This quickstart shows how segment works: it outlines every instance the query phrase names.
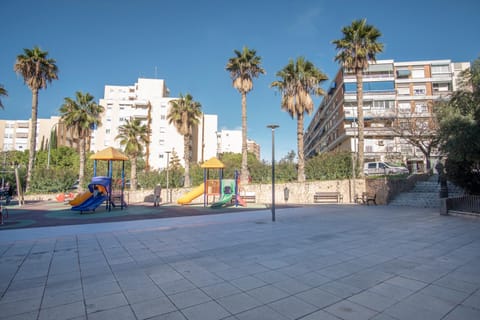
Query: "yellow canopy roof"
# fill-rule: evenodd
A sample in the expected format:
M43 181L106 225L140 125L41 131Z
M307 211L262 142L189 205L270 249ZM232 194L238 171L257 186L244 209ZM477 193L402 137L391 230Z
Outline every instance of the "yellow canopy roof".
M212 157L212 158L204 162L201 166L202 168L211 169L216 169L225 168L225 166L221 161L214 157Z
M104 160L125 161L130 159L126 156L126 155L112 147L109 147L105 149L100 151L99 151L90 157L91 160Z

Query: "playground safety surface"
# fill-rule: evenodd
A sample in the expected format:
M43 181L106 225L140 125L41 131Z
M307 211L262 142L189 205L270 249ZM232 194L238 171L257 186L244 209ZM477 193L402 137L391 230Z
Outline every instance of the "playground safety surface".
M77 211L72 211L70 206L66 203L61 203L53 201L31 201L22 206L18 206L15 202L8 206L8 216L4 220L3 225L0 225L0 231L4 229L14 229L66 225L89 224L103 222L131 221L135 220L168 218L207 215L256 210L265 210L269 205L261 204L250 204L246 207L241 207L229 206L218 208L203 207L203 205L189 205L181 206L173 204L162 204L155 208L152 203L134 203L123 209L117 208L112 208L109 212L103 205L92 211L81 213ZM276 208L280 208L295 207L295 205L276 205Z

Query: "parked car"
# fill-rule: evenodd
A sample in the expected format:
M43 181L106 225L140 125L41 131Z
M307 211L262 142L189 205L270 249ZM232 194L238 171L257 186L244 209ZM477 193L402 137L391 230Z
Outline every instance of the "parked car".
M366 175L399 174L409 174L409 170L406 167L402 166L395 165L387 162L368 162L364 164L364 174Z

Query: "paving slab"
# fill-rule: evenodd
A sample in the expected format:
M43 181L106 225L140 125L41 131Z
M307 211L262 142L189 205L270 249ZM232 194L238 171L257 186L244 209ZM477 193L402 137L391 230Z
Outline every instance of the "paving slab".
M372 319L376 320L453 319L478 319L480 312L480 219L439 215L436 209L353 205L317 205L277 210L277 221L272 223L270 210L247 211L183 217L16 229L0 231L0 319L169 319L173 320L304 319Z

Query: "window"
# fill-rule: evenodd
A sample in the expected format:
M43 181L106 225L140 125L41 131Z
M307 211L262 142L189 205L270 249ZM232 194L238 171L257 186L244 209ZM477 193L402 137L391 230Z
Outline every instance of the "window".
M110 129L106 129L105 132L106 134L110 134Z
M164 127L160 127L159 130L160 133L165 133L166 132L166 128Z
M407 85L407 87L398 87L397 90L397 94L400 95L410 95L410 89Z
M415 112L418 113L424 113L428 111L427 105L424 103L416 103L415 106Z
M165 115L161 115L160 119L163 120L167 119L166 118L166 116Z
M414 95L425 95L426 93L426 86L424 85L420 85L422 86L415 86L413 87L413 91Z
M370 153L373 152L373 147L369 145L368 145L366 146L365 147L365 151Z
M425 73L423 68L419 69L413 69L412 72L412 78L423 78L425 77Z
M390 109L394 108L395 102L394 100L381 100L377 101L373 101L373 108L378 109Z
M421 130L425 130L428 129L429 126L428 121L424 120L417 120L415 124L417 128Z
M406 69L398 69L397 72L397 78L409 78L410 74L411 74L410 70Z
M392 81L376 81L374 82L365 82L363 83L363 87L364 91L393 91L394 89L394 82Z
M432 86L433 92L448 92L452 90L451 87L451 83L447 82L443 82L445 83L433 83Z
M164 158L164 155L163 154L159 154L159 158L162 159Z
M124 117L120 117L119 120L121 122L122 122L126 119Z
M400 113L409 113L411 111L411 107L410 103L406 102L408 103L399 103L398 108Z
M344 89L345 93L355 93L356 91L356 83L344 83Z
M450 68L448 64L444 64L446 65L432 65L431 68L432 75L437 74L441 74L450 73Z
M164 145L165 144L165 140L164 139L160 139L159 141L159 145Z

